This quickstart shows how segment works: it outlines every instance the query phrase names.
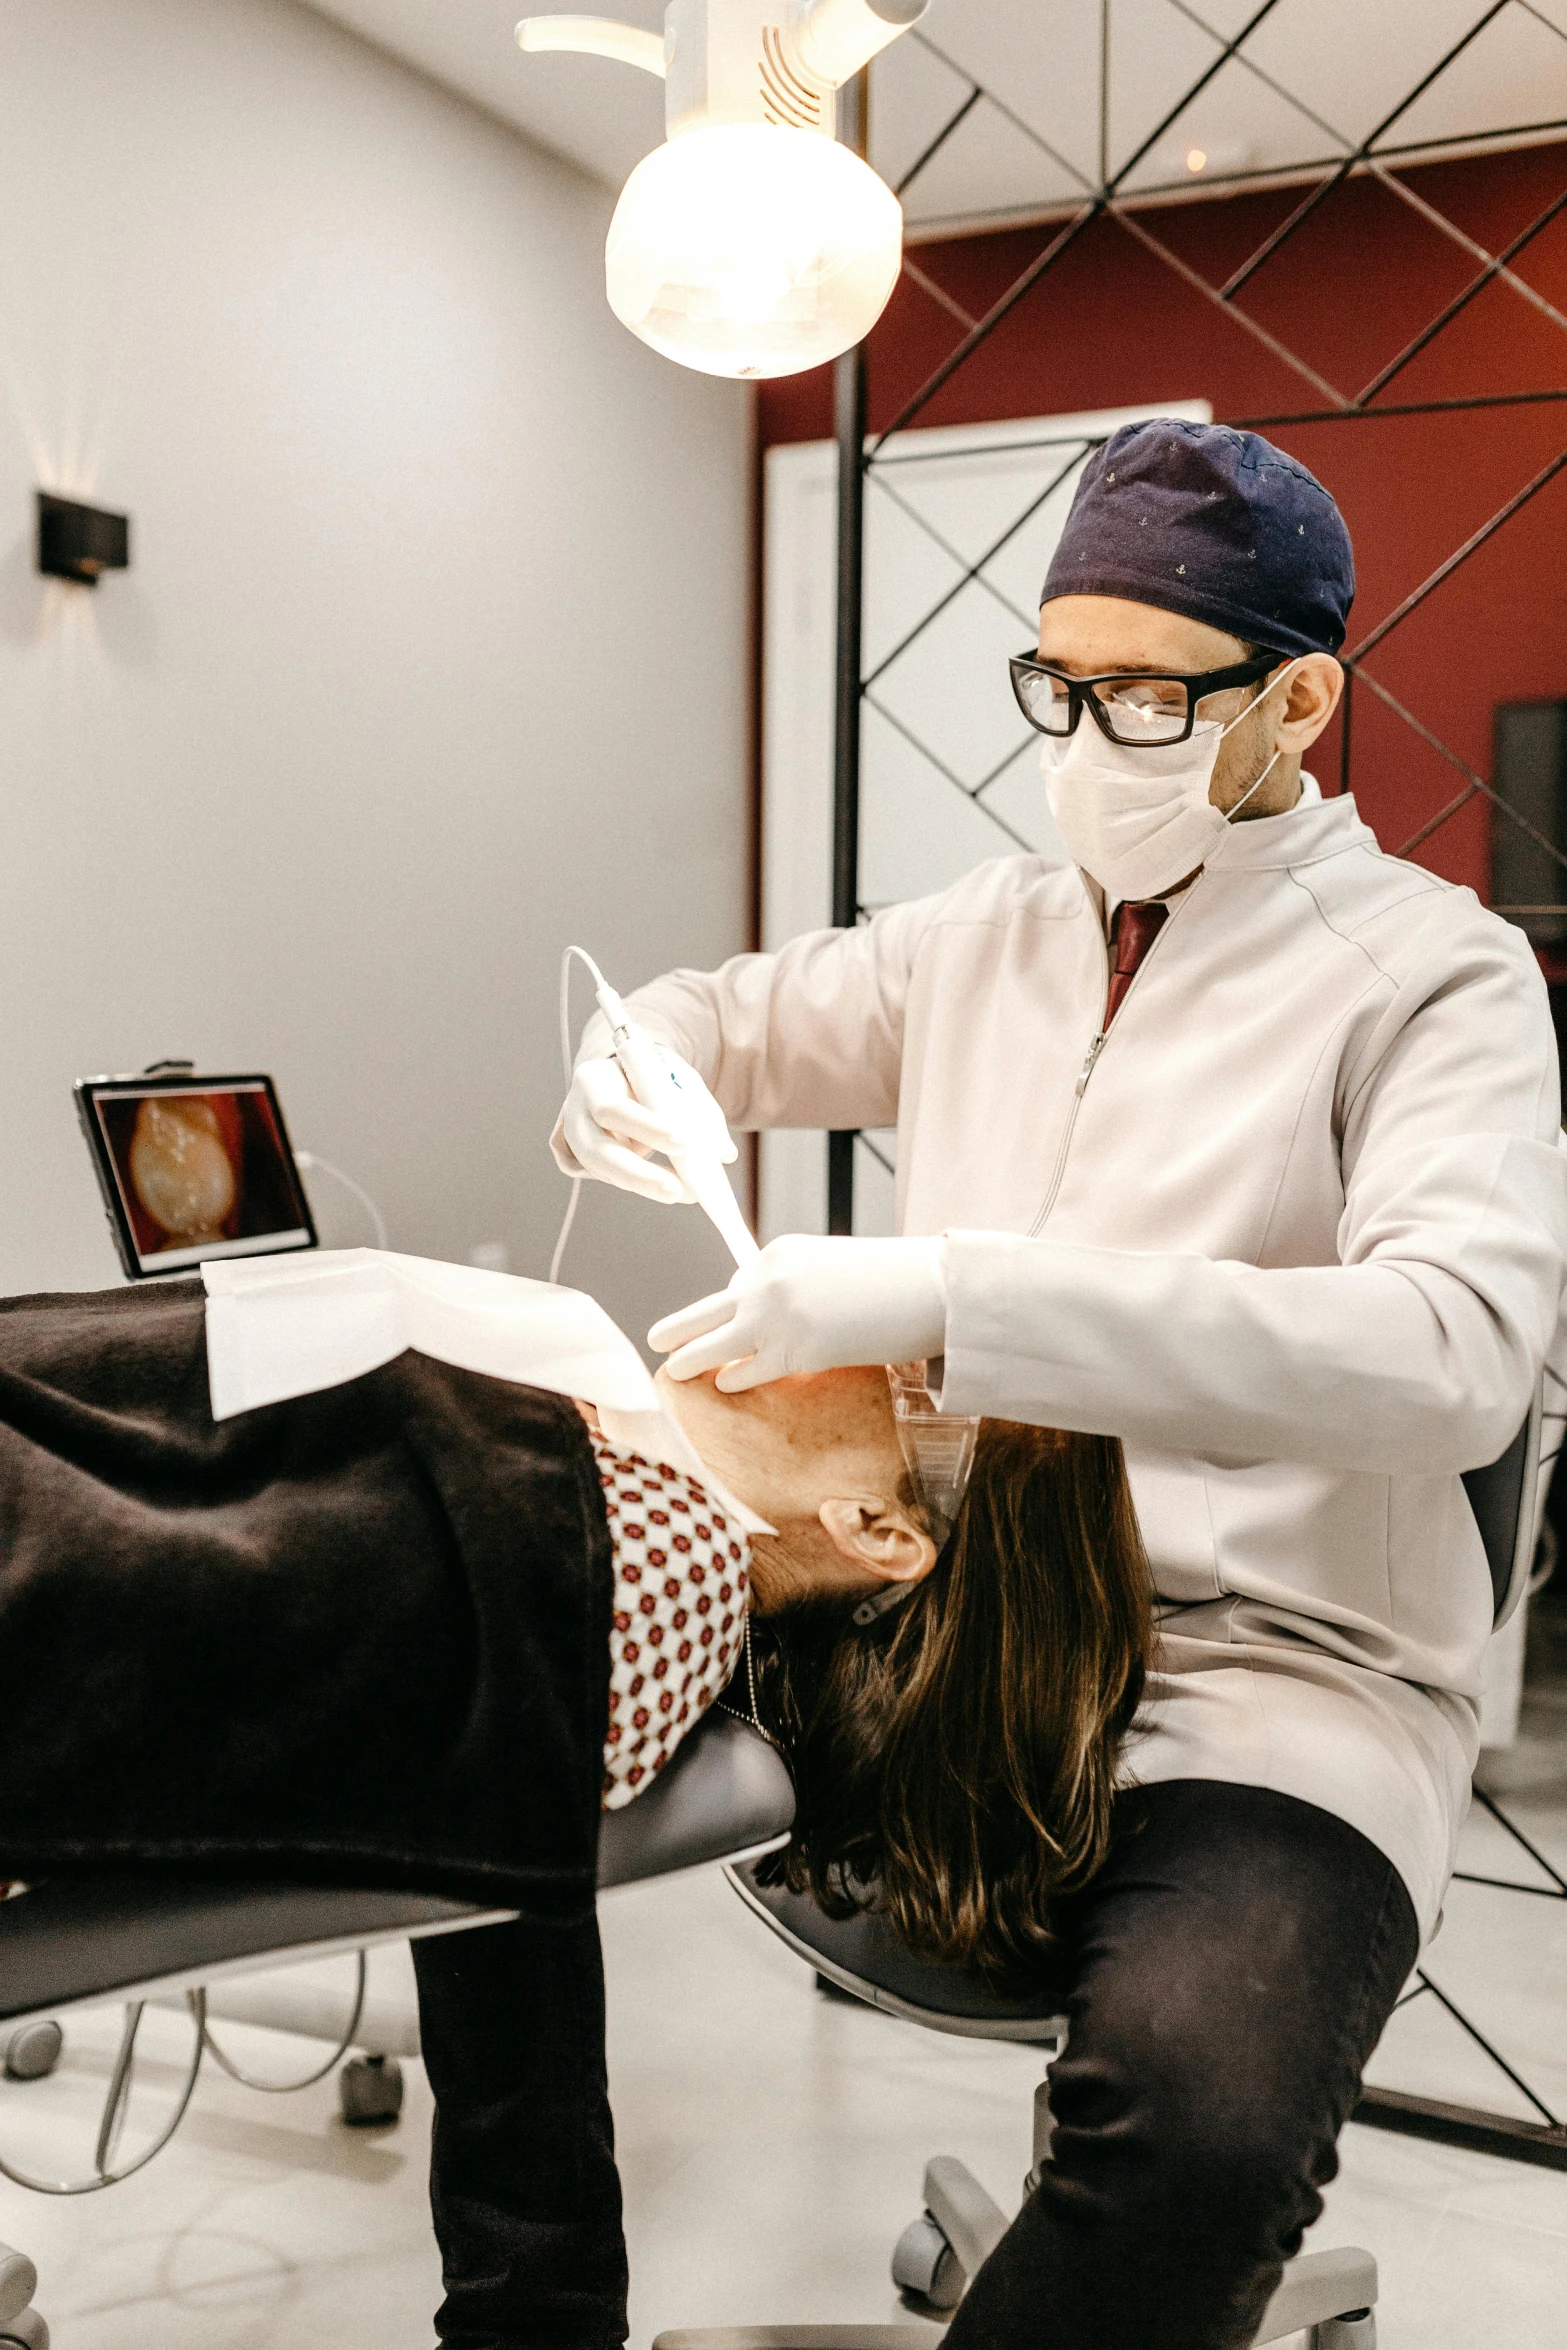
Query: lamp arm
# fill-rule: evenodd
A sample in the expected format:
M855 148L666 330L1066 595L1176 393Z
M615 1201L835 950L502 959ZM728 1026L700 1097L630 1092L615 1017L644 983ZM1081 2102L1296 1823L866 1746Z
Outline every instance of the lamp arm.
M576 15L525 17L516 27L517 44L525 52L567 51L594 55L633 65L662 79L666 76L665 42L663 36L606 18Z
M829 87L842 87L889 43L923 17L930 0L793 0L790 16L791 45L805 68Z

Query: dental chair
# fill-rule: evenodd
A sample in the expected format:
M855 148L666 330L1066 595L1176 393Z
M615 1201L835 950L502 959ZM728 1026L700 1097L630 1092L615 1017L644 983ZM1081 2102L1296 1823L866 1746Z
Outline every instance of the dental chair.
M126 2020L98 2139L98 2174L87 2186L109 2186L152 2157L172 2135L193 2092L204 2045L200 2030L171 2121L155 2144L122 2173L113 2169L113 2143L143 2008L189 1999L198 2025L205 2019L209 1986L268 1967L504 1922L515 1913L417 1895L128 1876L51 1880L0 1903L0 2034L15 2047L32 2030L47 2033L69 2009L123 1997ZM747 1725L716 1711L684 1741L661 1776L635 1803L602 1817L597 1878L601 1890L770 1849L786 1837L794 1803L788 1773L776 1752ZM0 2244L0 2345L5 2350L48 2350L48 2327L32 2304L38 2275L26 2255Z
M732 1886L754 1915L827 1983L887 2013L950 2035L1035 2046L1044 2054L1047 2071L1035 2094L1032 2166L1023 2184L1024 2200L1036 2186L1052 2140L1048 2064L1066 2045L1067 2021L1047 1999L1000 1998L969 1975L911 1958L874 1913L831 1921L809 1897L758 1884L754 1861L727 1867ZM938 2155L924 2169L923 2209L902 2234L891 2257L892 2279L928 2322L911 2326L786 2326L669 2330L657 2337L652 2350L930 2350L929 2315L954 2311L973 2275L1003 2237L1011 2220L960 2161ZM1314 2350L1375 2350L1376 2259L1363 2249L1339 2248L1300 2255L1287 2269L1254 2339L1259 2346L1304 2331ZM1528 1419L1502 1457L1463 1478L1491 1572L1496 1627L1505 1623L1521 1602L1531 1569L1543 1489L1540 1464L1542 1397L1537 1396ZM1419 2102L1388 2091L1366 2091L1358 2118L1395 2128L1397 2110Z

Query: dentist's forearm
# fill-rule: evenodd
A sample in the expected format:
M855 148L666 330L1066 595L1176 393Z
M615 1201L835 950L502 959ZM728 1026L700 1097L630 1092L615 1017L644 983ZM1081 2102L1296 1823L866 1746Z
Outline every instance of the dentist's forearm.
M1265 1269L1185 1255L1097 1249L1001 1234L949 1234L944 1408L1106 1434L1165 1450L1279 1459L1379 1474L1450 1474L1481 1465L1503 1452L1528 1410L1550 1332L1496 1310L1452 1273L1427 1263Z

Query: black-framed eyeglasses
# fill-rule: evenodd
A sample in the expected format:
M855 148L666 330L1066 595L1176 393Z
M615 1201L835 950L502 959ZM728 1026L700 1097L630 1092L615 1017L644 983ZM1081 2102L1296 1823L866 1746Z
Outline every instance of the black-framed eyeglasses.
M1199 703L1210 694L1259 681L1288 657L1275 651L1263 651L1249 660L1209 672L1167 675L1149 672L1115 672L1080 678L1030 655L1013 656L1009 664L1014 695L1025 718L1037 731L1056 738L1073 735L1086 706L1103 734L1113 742L1131 747L1172 744L1191 736Z

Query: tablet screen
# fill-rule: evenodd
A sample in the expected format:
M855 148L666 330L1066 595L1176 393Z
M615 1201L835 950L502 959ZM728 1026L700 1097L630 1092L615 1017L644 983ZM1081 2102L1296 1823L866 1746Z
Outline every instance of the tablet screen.
M124 1265L132 1277L178 1271L208 1260L314 1247L315 1232L271 1079L262 1076L83 1080L75 1089Z

